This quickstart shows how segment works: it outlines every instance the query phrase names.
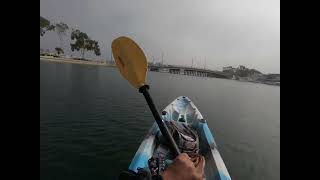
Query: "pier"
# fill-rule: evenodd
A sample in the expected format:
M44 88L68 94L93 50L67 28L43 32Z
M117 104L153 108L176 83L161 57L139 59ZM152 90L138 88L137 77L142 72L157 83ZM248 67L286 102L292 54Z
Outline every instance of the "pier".
M231 79L233 77L230 74L219 71L212 70L206 69L197 68L180 66L169 65L167 66L163 66L149 65L149 70L152 71L166 73L176 74L192 76L205 77L223 78L227 79Z

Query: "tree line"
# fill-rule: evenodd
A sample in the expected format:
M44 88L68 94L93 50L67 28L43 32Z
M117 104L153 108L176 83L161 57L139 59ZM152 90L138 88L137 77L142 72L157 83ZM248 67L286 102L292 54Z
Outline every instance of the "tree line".
M95 55L99 56L101 55L100 48L98 42L92 39L85 33L77 29L71 28L71 35L70 37L73 42L69 44L72 51L80 51L82 58L84 58L85 52L88 51L93 51ZM44 36L46 32L51 31L52 31L56 32L59 38L60 46L55 48L55 49L58 54L64 54L64 51L62 45L63 41L63 37L67 36L67 31L70 30L69 26L66 24L62 22L56 23L52 23L47 19L41 16L40 17L40 37Z

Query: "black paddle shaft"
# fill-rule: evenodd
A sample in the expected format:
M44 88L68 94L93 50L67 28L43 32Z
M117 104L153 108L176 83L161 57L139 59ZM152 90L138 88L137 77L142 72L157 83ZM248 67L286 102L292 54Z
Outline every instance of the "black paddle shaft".
M139 91L141 94L142 92L144 96L153 115L160 130L162 134L169 143L171 146L172 151L174 152L176 156L180 154L180 151L169 131L167 126L162 119L159 114L148 91L149 87L148 85L145 85L141 87L140 86Z

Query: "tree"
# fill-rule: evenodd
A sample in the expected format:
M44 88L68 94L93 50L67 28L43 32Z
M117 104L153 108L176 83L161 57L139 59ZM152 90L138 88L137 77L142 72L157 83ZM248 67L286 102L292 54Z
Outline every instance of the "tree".
M95 55L99 56L101 55L99 46L97 41L89 39L86 48L88 51L94 51Z
M71 40L75 40L73 41L75 42L70 44L71 48L72 51L77 50L75 51L80 51L83 59L84 57L85 51L94 51L94 53L98 56L100 56L101 55L99 46L97 41L93 40L90 39L87 34L78 30L72 30L71 36Z
M50 24L50 21L45 18L41 16L40 17L40 36L43 36L44 35L46 31L50 31L54 29L55 26Z
M63 54L64 54L64 52L62 48L58 47L55 48L55 49L58 55Z
M57 34L59 38L60 42L60 47L62 47L63 36L67 35L66 34L66 32L69 28L68 25L62 22L58 23L56 23L54 27L54 30Z

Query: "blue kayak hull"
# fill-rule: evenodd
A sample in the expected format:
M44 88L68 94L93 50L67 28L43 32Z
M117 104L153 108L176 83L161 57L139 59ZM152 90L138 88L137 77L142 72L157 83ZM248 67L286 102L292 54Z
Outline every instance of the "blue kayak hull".
M184 96L180 96L162 110L162 116L163 120L170 121L179 121L182 117L185 123L189 124L192 128L196 130L199 136L199 138L201 153L205 158L206 162L205 169L205 175L207 180L231 180L230 176L224 162L221 157L219 152L211 130L210 130L206 121L201 114L197 108L189 98ZM141 170L149 171L148 165L148 161L152 156L158 147L157 138L161 133L156 123L154 123L141 143L137 151L128 168L130 172L137 173Z

